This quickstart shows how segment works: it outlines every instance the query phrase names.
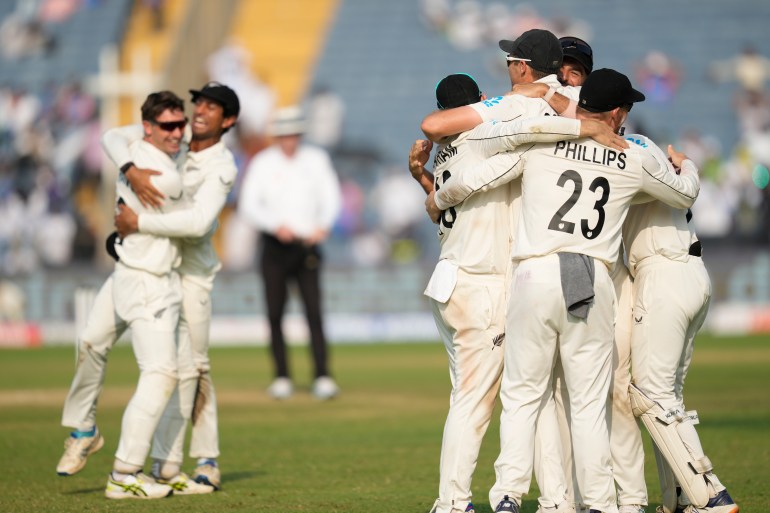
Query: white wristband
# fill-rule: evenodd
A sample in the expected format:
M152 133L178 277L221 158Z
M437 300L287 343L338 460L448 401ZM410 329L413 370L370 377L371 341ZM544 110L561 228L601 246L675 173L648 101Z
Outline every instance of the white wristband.
M557 91L554 87L549 87L549 90L544 94L543 99L547 104L553 96Z

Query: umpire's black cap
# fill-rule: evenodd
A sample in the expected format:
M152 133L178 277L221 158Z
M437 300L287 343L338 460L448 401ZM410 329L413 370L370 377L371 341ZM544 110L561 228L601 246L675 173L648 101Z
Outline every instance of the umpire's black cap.
M439 109L445 109L463 106L478 102L482 94L475 80L468 74L461 73L449 75L440 81L439 81L436 87L436 93L437 105Z
M192 102L197 101L198 97L203 97L214 101L222 105L224 113L224 117L238 116L240 109L240 103L237 95L234 90L229 87L218 82L208 82L199 90L189 90L192 96Z
M590 74L593 69L592 47L582 39L570 36L569 36L559 38L564 58L571 58L578 62L585 70L586 74Z
M539 29L532 29L523 33L515 41L505 40L499 41L499 47L511 57L528 61L529 66L539 71L547 73L557 73L561 66L563 57L561 44L554 34L547 30Z
M591 112L606 112L623 105L628 105L646 100L644 94L634 89L626 75L612 69L603 68L592 72L588 77L582 87L580 92L578 106Z

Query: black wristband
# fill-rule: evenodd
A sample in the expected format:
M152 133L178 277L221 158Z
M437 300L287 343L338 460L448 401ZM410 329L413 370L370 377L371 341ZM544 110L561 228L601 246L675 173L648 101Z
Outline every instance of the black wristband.
M119 170L121 174L125 175L125 174L134 164L131 160L120 167Z

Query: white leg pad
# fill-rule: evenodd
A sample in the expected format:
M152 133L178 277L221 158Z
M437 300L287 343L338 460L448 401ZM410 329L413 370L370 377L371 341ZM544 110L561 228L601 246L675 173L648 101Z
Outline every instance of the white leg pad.
M710 494L707 480L703 474L712 470L711 462L705 456L696 460L692 456L679 434L678 427L681 422L697 422L697 413L692 421L686 413L679 410L664 410L658 403L646 396L642 390L631 384L629 388L632 410L635 416L641 419L662 456L670 466L683 491L688 497L693 505L698 508L705 507L708 502Z

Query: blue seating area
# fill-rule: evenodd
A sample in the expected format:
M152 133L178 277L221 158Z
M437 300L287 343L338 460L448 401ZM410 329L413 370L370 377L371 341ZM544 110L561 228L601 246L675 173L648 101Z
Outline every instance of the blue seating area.
M23 87L31 92L40 92L49 84L81 79L98 70L99 52L105 45L119 42L121 38L133 4L132 0L111 0L96 2L83 2L71 16L61 22L43 24L43 31L53 38L53 49L45 55L37 55L11 59L0 57L0 84ZM0 20L3 20L16 9L15 2L9 0L0 3Z
M419 123L423 116L435 107L433 96L435 83L445 75L461 71L472 74L486 92L501 93L509 89L508 76L489 72L504 58L495 43L466 53L453 48L444 35L428 30L419 19L419 2L415 0L349 0L342 3L314 74L314 84L326 84L343 97L348 105L345 134L348 143L378 150L390 161L404 164L411 141L420 136ZM763 0L706 0L695 3L655 0L616 3L603 0L530 2L542 16L578 18L590 23L593 34L589 41L595 51L595 68L612 67L627 74L634 80L634 66L651 50L661 50L681 66L682 79L677 93L671 104L659 105L648 102L635 107L632 117L654 139L661 143L669 143L687 128L696 127L703 134L712 134L722 141L724 152L729 152L737 140L736 120L731 103L736 83L714 84L706 79L709 63L735 56L749 42L766 55L770 44L766 23L770 16L770 3ZM511 10L523 2L505 2ZM491 5L491 0L482 0L481 5Z

